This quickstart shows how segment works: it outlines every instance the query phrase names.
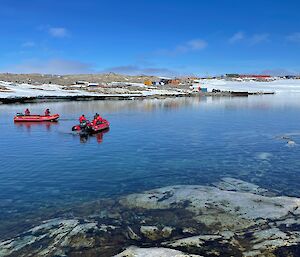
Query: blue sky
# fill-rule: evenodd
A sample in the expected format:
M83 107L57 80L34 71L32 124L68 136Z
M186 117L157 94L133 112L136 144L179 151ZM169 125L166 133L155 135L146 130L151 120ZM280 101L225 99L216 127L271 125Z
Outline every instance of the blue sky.
M206 0L113 0L107 1L81 0L2 0L0 4L0 72L33 72L62 74L71 73L90 73L110 71L133 74L182 75L186 74L211 75L235 72L242 73L260 73L266 71L276 73L300 73L300 20L299 15L300 1L294 0Z

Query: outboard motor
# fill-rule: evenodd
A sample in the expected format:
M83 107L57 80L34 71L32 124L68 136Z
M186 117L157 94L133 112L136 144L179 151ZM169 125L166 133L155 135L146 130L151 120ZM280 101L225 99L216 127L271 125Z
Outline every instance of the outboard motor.
M87 123L88 122L84 121L79 124L81 125L79 125L82 130L86 128L87 127Z
M72 131L78 131L85 132L87 128L87 124L89 124L85 121L82 122L78 125L72 127Z

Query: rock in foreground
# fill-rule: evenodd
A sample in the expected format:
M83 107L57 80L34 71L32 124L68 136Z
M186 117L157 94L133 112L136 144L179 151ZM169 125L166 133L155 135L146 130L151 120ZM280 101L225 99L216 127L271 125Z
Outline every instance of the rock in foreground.
M0 243L0 256L122 256L126 257L151 256L249 256L299 256L300 246L300 198L277 196L253 184L230 178L225 178L214 186L184 185L171 186L152 190L136 194L132 194L114 201L101 202L98 206L93 203L77 210L72 210L72 218L69 212L59 219L49 220L15 237Z
M153 256L160 257L200 257L200 255L186 254L176 250L165 248L142 248L134 247L130 247L127 249L114 257L155 257Z

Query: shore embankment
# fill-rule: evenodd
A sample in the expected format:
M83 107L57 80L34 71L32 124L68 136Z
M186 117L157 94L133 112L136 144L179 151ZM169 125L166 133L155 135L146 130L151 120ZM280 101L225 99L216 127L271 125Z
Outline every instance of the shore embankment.
M54 84L51 80L47 83L36 81L27 82L23 81L11 82L13 81L0 81L0 104L25 103L62 101L79 101L102 100L126 100L151 99L157 99L175 97L214 96L219 97L245 97L255 95L268 95L280 93L300 93L300 80L279 80L268 82L260 82L254 81L242 82L230 81L222 79L203 79L198 84L164 85L155 85L148 86L140 82L135 78L134 82L108 82L94 86L90 86L74 84L67 85L66 83Z
M235 92L225 91L223 92L213 92L201 93L197 92L183 93L158 94L148 95L96 95L92 96L86 95L64 96L40 96L22 97L18 97L0 98L0 104L11 104L20 103L18 104L27 103L50 102L69 101L82 101L105 100L132 100L155 99L173 98L182 97L246 97L256 95L272 95L276 93L272 92L268 92L264 93L260 92Z

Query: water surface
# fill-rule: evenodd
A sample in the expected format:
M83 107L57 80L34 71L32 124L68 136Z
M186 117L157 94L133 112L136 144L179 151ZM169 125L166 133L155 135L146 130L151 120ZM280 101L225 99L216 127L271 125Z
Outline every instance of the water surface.
M300 151L298 145L289 146L283 136L300 144L300 94L298 95L254 96L246 98L186 98L134 101L111 101L65 102L10 105L0 105L0 126L2 130L0 137L0 230L0 237L5 237L8 230L21 224L26 219L65 207L100 198L114 198L121 195L173 184L210 184L222 177L233 177L252 182L280 194L300 197ZM81 140L79 136L71 133L71 127L76 124L79 116L83 113L91 117L96 111L111 122L111 129L106 133L90 137L87 141ZM59 113L62 117L58 123L34 124L13 124L14 113L24 110L29 107L32 113L41 113L47 107L54 113Z

